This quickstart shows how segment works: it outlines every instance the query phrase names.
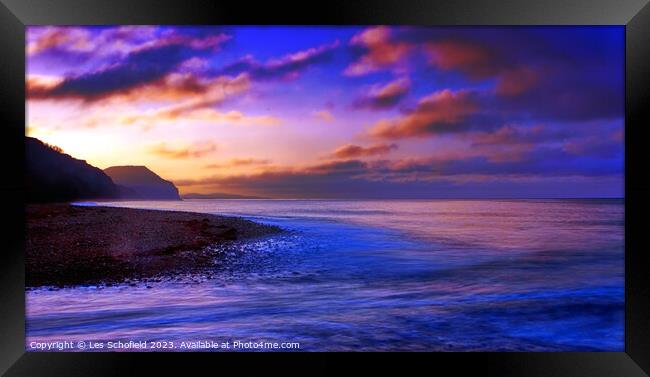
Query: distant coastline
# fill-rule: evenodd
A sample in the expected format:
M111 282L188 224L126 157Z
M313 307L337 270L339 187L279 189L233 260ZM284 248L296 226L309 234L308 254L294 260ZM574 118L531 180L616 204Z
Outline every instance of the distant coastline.
M181 195L181 199L269 199L269 198L257 196L252 196L242 195L223 193L209 193L207 194L191 193Z

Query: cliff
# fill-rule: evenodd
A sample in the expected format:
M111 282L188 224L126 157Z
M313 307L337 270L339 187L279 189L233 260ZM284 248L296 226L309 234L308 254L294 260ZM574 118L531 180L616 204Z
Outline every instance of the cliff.
M144 166L114 166L103 170L120 188L120 195L122 199L162 200L180 200L178 190L172 182L163 179L155 173Z

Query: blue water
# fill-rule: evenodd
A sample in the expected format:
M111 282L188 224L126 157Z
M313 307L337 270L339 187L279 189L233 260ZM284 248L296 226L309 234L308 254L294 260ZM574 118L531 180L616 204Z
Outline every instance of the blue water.
M360 201L284 200L188 200L180 202L114 202L101 205L186 211L241 216L287 229L283 234L211 250L223 261L205 273L106 287L82 287L52 290L44 288L27 291L27 343L67 340L102 341L172 341L175 346L184 341L298 342L301 350L422 350L445 351L622 351L624 342L624 206L621 200L409 200Z

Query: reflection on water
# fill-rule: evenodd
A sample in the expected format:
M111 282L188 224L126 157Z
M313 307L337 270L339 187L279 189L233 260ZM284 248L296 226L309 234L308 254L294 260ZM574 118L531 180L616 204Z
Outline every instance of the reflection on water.
M109 205L236 215L284 227L290 231L273 237L235 245L236 251L214 270L200 276L180 276L154 283L54 290L40 289L27 291L27 341L85 340L248 341L299 342L302 350L469 350L520 351L623 350L624 262L623 202L616 200L530 201L430 200L356 201L282 200L188 200L180 202L122 202Z

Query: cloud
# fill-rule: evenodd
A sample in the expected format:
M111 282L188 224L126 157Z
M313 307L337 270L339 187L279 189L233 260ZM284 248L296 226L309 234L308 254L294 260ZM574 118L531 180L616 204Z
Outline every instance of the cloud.
M155 114L161 117L172 118L176 118L182 115L186 115L194 111L212 107L221 104L229 98L250 90L250 81L247 75L240 75L236 77L222 76L206 80L196 80L191 76L188 78L181 78L176 84L170 83L172 85L162 85L163 88L172 88L172 94L176 89L181 95L176 98L172 98L180 101L169 106L158 109ZM188 92L195 96L187 96Z
M489 78L497 74L501 68L493 53L487 47L465 41L451 40L445 40L426 43L423 48L429 58L429 63L443 70L457 70L465 74L470 78L474 80Z
M215 48L230 38L217 27L165 27L136 25L138 26L86 26L82 27L72 26L30 26L27 30L27 51L30 58L34 58L42 54L47 54L53 51L56 54L84 55L87 59L104 58L119 56L123 57L133 52L168 44L185 44L188 48L201 49Z
M331 157L342 159L346 159L364 157L374 156L379 155L385 155L398 148L397 144L375 144L368 147L364 147L356 145L351 144L347 144L336 149L331 155Z
M330 122L334 121L334 117L330 111L326 110L319 110L321 111L314 112L313 115L317 118L322 120L326 122Z
M236 77L230 77L222 76L211 79L197 80L191 76L187 77L183 76L179 77L177 83L173 83L174 79L168 76L164 84L156 84L145 87L137 93L137 98L145 97L149 99L170 100L173 104L146 111L141 111L135 114L128 114L121 117L121 123L126 125L139 124L152 124L180 120L195 120L219 123L229 123L253 125L277 125L282 123L281 119L272 115L249 116L239 111L231 110L226 112L218 111L214 107L222 104L227 100L249 90L250 82L247 75L243 74ZM122 101L129 101L129 96L127 95Z
M473 153L474 157L482 157L493 163L519 161L523 159L534 150L539 141L534 139L543 134L543 127L539 126L530 128L517 127L510 125L506 125L492 132L474 132L465 136L471 141L470 148Z
M153 49L144 50L133 54L125 61L118 65L100 71L64 79L61 83L46 91L29 91L29 98L75 98L87 101L93 101L114 93L130 89L143 84L150 83L163 77L185 59L184 48L177 45L172 45Z
M411 44L393 40L391 36L391 28L384 26L378 26L369 28L351 38L350 44L353 48L357 48L363 51L360 57L352 63L344 70L344 74L348 76L362 76L374 72L387 69L395 69L409 53L412 48Z
M381 120L373 125L369 131L371 137L395 139L413 137L423 137L446 132L457 132L465 130L469 127L466 120L480 109L473 92L463 90L454 92L448 89L444 89L433 93L421 99L415 108L402 116L391 120Z
M525 67L520 67L518 68L506 71L499 77L496 87L496 94L502 96L517 96L529 91L537 84L540 78L540 73L531 68Z
M384 85L376 85L371 88L368 93L355 100L353 106L357 108L366 108L374 110L379 110L391 108L395 106L405 97L409 90L411 84L409 78L400 78L388 83Z
M156 81L113 96L114 100L131 102L140 101L186 102L191 97L193 102L202 101L207 104L219 104L229 98L247 91L250 87L250 83L247 77L243 76L237 77L225 77L205 78L192 73L180 73L172 72Z
M267 159L245 158L235 158L223 163L215 163L206 165L205 167L210 169L215 168L227 168L232 167L253 166L262 166L267 165L271 163L271 161Z
M596 69L592 74L585 74L580 70L589 70L588 66L571 68L557 69L551 74L545 76L534 85L530 84L534 77L522 77L510 84L500 81L496 89L497 94L490 105L493 111L505 114L523 115L529 118L541 121L584 122L584 121L622 119L624 114L624 87L622 83L622 72L611 72L610 77L593 79L603 73ZM621 80L617 85L609 80L617 81L616 76ZM530 90L520 90L526 87Z
M64 78L62 77L28 74L26 77L26 88L28 93L45 93L50 91L57 86L62 82Z
M623 84L624 60L619 48L623 48L623 34L619 31L613 33L611 29L592 30L587 33L578 29L548 30L531 29L527 30L515 30L511 28L449 31L433 28L410 29L396 37L420 45L431 64L443 72L459 72L471 81L484 80L494 80L493 92L496 96L490 105L495 111L542 121L584 121L622 117L624 110L624 88Z
M366 163L355 160L329 162L298 168L285 168L267 171L263 171L252 174L230 175L217 175L200 179L178 179L173 181L176 185L185 187L196 186L215 186L221 189L235 189L239 192L246 192L252 189L256 190L273 191L278 196L294 196L298 192L303 191L303 196L320 195L329 190L337 190L335 186L343 180L347 181L356 174L363 174L366 170Z
M617 159L575 159L559 148L543 148L516 160L493 161L483 156L468 156L458 159L447 159L436 157L394 161L364 161L352 159L299 167L276 168L249 174L216 175L200 179L174 180L175 184L182 187L203 187L208 189L281 198L425 197L489 197L496 193L500 196L523 197L533 194L540 196L561 196L580 191L582 195L592 192L594 184L609 184L608 191L617 194L621 188L616 183L620 176L622 161ZM579 182L586 183L577 187Z
M196 39L177 33L172 33L148 43L143 47L129 53L122 59L117 62L94 71L66 77L56 85L51 87L33 86L28 88L28 98L33 99L79 99L85 101L94 101L118 94L122 94L142 86L154 83L163 79L185 61L214 50L222 42L229 38L223 34Z
M503 145L519 143L523 142L540 144L545 142L562 141L571 136L571 134L566 128L562 129L555 129L539 124L531 126L524 126L512 124L508 124L498 128L491 132L471 132L468 136L472 141L474 146L491 145ZM576 132L572 133L575 137Z
M246 73L252 78L261 80L278 79L286 79L295 78L298 74L311 66L330 60L335 49L339 46L338 40L335 42L296 52L286 55L278 59L273 59L263 63L257 62L250 54L243 58L218 70L217 74L221 75L223 74L228 75Z
M182 112L178 112L172 109L159 111L152 114L136 115L126 116L121 119L122 124L129 125L140 124L145 126L162 122L174 122L178 120L204 121L211 123L241 124L246 125L273 126L283 123L281 119L270 115L254 116L248 116L239 111L232 110L227 112L222 112L209 108L201 108L197 109L185 110Z
M596 156L604 158L623 158L623 141L618 138L618 131L611 134L610 138L604 137L601 135L592 135L571 140L564 143L563 148L564 151L570 154L578 156Z
M64 48L73 51L86 51L91 48L89 32L86 29L74 27L47 27L38 32L34 36L34 27L28 28L28 37L32 36L31 41L28 41L26 49L28 56L39 54L49 49L56 48Z
M160 37L165 37L171 34L171 31L158 36L158 27L150 26L121 26L117 27L91 26L78 27L74 26L30 26L27 30L27 53L30 59L37 58L41 55L53 56L66 54L79 56L89 60L99 57L105 58L115 55L123 56L136 50L150 47L155 44Z
M426 43L423 48L429 59L429 63L444 71L457 71L463 73L471 80L480 80L496 78L497 81L495 91L497 95L506 96L518 96L532 89L538 84L540 77L540 72L533 67L516 63L516 60L503 55L502 49L490 49L489 45L460 40L449 39L440 41Z
M217 145L211 142L201 143L188 146L175 147L169 146L165 141L157 144L153 145L148 148L148 152L165 158L174 159L199 158L208 155L217 150Z

